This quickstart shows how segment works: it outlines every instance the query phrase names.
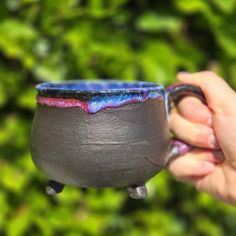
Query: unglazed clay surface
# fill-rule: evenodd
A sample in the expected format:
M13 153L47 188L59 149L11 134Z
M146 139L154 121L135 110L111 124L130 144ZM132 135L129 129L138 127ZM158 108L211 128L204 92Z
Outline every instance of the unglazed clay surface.
M164 102L162 98L157 98L138 103L132 103L116 108L107 108L94 114L85 113L83 109L76 107L72 107L64 109L42 105L37 106L32 133L32 142L31 146L33 159L36 165L48 175L52 179L64 184L68 184L77 185L81 187L125 187L143 183L161 170L166 163L170 141L168 131L166 115Z

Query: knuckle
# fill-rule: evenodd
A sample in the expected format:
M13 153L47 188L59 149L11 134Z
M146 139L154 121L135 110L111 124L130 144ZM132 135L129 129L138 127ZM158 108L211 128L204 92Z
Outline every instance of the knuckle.
M203 71L205 72L200 72L199 77L200 82L200 86L204 89L207 89L212 86L213 82L215 84L218 80L216 79L219 79L218 75L215 73L211 71Z
M209 78L215 78L219 76L214 72L210 71L209 71L203 71L202 74L204 77Z

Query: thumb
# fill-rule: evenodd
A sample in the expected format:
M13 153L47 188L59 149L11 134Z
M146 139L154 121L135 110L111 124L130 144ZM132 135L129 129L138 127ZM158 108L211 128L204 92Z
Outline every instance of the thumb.
M220 115L224 115L229 116L236 115L236 109L231 109L235 107L236 98L236 94L225 81L213 72L208 71L204 71L204 72L193 73L181 72L177 75L177 78L179 82L184 83L195 85L200 87L202 90L206 98L208 107L210 108L213 114Z

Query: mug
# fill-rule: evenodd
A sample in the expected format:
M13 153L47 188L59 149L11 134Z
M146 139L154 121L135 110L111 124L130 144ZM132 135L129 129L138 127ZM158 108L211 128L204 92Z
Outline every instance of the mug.
M76 185L83 188L93 187L97 188L112 187L126 187L131 197L135 199L141 199L147 197L147 190L145 182L162 170L174 158L187 152L192 146L180 141L172 140L169 132L168 121L171 100L177 102L184 96L188 95L197 97L204 102L204 97L200 88L188 84L172 85L166 89L161 85L149 82L128 82L109 80L99 81L74 81L43 83L36 86L37 94L37 105L32 129L31 144L32 159L37 167L41 170L51 179L46 189L47 194L55 194L61 192L65 184Z

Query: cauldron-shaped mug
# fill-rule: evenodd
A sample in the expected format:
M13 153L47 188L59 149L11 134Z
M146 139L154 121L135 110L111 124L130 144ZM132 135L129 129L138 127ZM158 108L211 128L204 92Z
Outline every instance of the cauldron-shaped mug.
M204 100L203 94L199 88L189 85L174 85L166 89L161 85L149 82L128 82L105 80L101 81L72 81L53 83L43 83L36 86L37 92L37 105L32 129L31 150L33 160L37 167L49 176L50 180L46 190L49 195L61 192L65 184L76 185L83 188L94 187L127 187L131 197L137 199L145 198L148 194L144 183L165 167L171 159L189 150L189 145L179 141L171 141L168 125L168 115L170 108L170 99L177 100L186 95L192 95Z

